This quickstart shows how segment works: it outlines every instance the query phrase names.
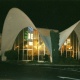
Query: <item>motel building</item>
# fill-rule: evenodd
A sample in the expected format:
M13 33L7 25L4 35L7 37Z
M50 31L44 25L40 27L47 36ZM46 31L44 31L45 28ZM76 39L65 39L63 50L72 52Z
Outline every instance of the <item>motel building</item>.
M32 61L37 60L39 62L44 62L44 58L45 54L49 59L50 62L51 53L50 55L50 53L44 42L39 34L40 33L36 30L30 27L29 27L22 29L20 33L18 35L14 43L13 48L15 50L17 50L18 54L18 60L21 60L26 61L24 60L28 61ZM50 30L42 29L38 29L44 32L45 30L48 31Z
M1 60L3 61L7 61L8 59L7 55L6 57L6 52L10 51L12 50L17 52L17 60L22 61L33 61L42 62L44 63L46 61L52 63L57 63L59 62L59 58L60 54L62 57L64 54L65 58L69 57L73 57L75 59L79 60L80 58L80 35L79 37L80 31L80 21L79 21L73 25L66 29L61 32L58 31L58 30L42 28L37 28L25 13L20 10L21 9L16 8L12 8L8 13L4 22L3 30L1 35L0 36L0 52Z

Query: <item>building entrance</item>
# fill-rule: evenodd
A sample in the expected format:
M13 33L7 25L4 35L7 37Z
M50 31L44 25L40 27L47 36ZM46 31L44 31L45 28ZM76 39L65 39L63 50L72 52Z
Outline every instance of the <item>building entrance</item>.
M19 56L18 54L18 60L34 61L42 62L40 61L44 62L45 60L45 54L49 56L50 58L50 54L43 41L38 33L38 31L34 29L33 29L30 27L23 29L19 34L17 37L14 45L14 49L16 50L16 46L19 46L17 48Z

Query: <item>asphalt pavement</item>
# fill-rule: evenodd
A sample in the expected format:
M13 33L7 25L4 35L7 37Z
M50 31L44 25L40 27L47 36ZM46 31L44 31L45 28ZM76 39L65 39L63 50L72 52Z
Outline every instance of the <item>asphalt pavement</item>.
M61 65L63 66L59 65L61 66L57 65L51 65L50 67L50 64L26 64L28 63L24 64L20 64L6 63L0 63L0 80L80 80L80 70L79 66L75 67L74 68L71 64L71 66L67 65L66 66L64 65L65 66Z

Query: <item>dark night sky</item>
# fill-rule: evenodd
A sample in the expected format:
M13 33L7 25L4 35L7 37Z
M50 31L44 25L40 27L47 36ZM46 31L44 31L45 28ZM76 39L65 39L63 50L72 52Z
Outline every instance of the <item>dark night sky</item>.
M0 0L0 33L2 32L3 24L6 16L8 12L11 8L16 7L20 9L28 15L28 16L32 21L36 27L40 27L44 28L45 26L45 28L54 29L59 29L57 30L61 31L69 27L75 23L80 20L80 1L76 0L70 0L72 1L68 0L70 1L66 0L65 1L63 0L58 0L60 1L56 0Z

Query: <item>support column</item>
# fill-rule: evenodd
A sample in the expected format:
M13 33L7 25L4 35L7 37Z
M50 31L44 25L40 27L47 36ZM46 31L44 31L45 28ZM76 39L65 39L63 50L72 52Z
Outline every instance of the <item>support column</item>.
M45 55L45 43L44 45L44 57Z
M73 50L73 55L74 55L74 31L73 33L73 39L72 37L73 41L72 39L73 43L73 48L72 46ZM73 57L74 57L74 56L73 56Z
M66 59L67 57L67 44L66 46Z
M62 47L60 51L61 51L61 57L63 52L63 50L62 52Z
M24 61L24 28L23 31L23 58L22 58Z
M58 32L50 31L51 40L52 46L52 62L56 64L59 63L59 33Z
M33 43L32 48L32 62L33 60L33 49L34 43ZM34 35L32 31L33 36L32 43L34 38Z
M77 45L77 35L76 37L76 59L78 59L78 54L77 51L78 53L77 48L78 48Z
M27 61L28 59L28 48L27 50Z
M38 43L37 41L38 45L37 43L38 55L38 63L39 61L39 33L38 36Z
M19 59L19 34L18 36L18 61Z
M77 57L78 55L78 61L80 58L80 45L78 41L78 53Z
M6 61L7 59L7 58L4 54L4 52L0 51L2 52L1 55L2 53L1 58L2 61Z

